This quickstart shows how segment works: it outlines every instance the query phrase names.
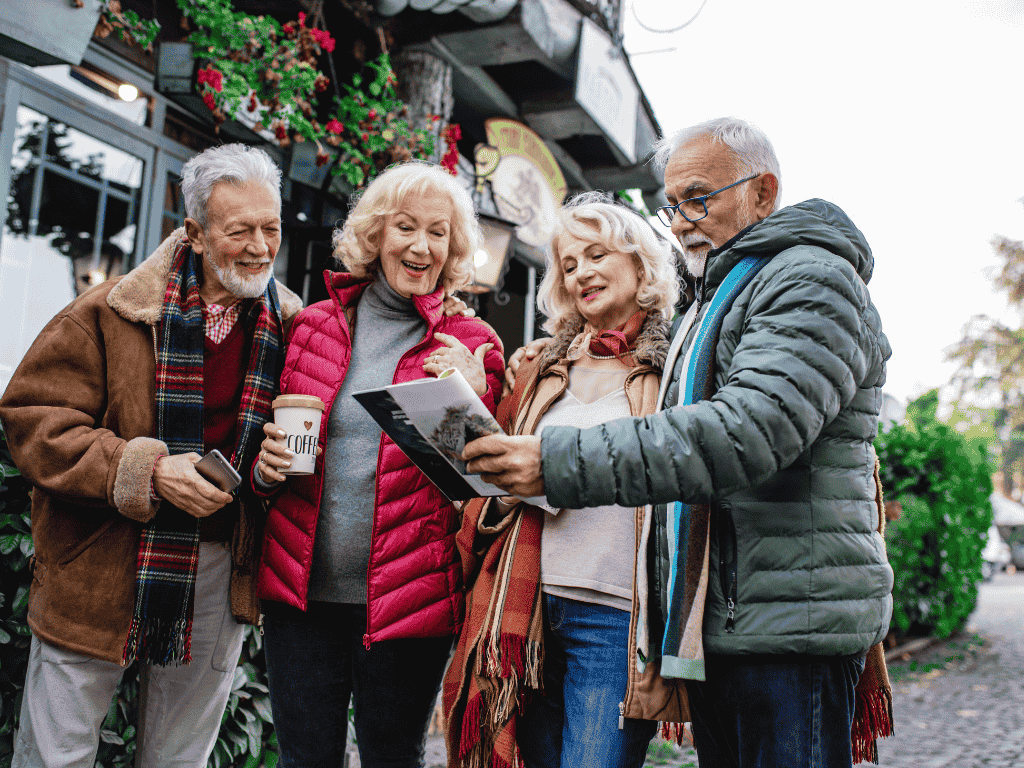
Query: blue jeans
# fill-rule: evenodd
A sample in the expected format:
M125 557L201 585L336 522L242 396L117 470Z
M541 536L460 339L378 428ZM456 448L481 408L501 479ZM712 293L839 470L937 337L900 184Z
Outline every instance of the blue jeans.
M647 746L657 727L654 721L625 720L623 729L619 728L619 705L623 700L627 684L629 612L544 594L545 625L543 675L544 693L536 695L526 706L517 728L517 739L526 768L638 768L645 760Z
M277 602L266 601L264 623L265 647L274 724L279 741L282 768L337 768L344 764L350 696L355 710L353 719L361 765L365 768L384 766L419 768L423 765L425 736L452 643L452 637L377 641L367 650L363 644L366 622L366 605L310 602L306 613Z
M701 768L851 768L851 730L855 701L854 690L865 663L865 654L843 657L795 655L769 655L739 656L706 654L706 681L686 683L693 722L694 741Z

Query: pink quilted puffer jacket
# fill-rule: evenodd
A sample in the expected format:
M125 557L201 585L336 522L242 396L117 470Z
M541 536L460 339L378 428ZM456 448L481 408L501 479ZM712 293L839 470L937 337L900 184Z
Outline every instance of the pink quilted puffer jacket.
M464 612L460 562L454 540L461 521L453 506L386 435L382 435L377 460L376 498L367 579L367 629L364 644L387 639L454 635L459 630ZM281 393L317 395L327 404L321 425L320 444L324 445L330 410L346 374L351 356L350 311L369 282L344 273L324 272L331 299L309 306L297 316L291 331L281 383ZM318 459L314 475L290 478L273 504L268 515L259 580L259 597L305 609L322 488L324 452ZM437 331L457 337L472 351L487 341L496 345L485 357L488 391L482 399L492 413L500 396L503 361L501 342L485 322L460 316L445 317L442 310L443 291L413 298L428 325L428 334L401 357L392 382L397 383L425 377L422 366L429 352L443 345L432 336Z

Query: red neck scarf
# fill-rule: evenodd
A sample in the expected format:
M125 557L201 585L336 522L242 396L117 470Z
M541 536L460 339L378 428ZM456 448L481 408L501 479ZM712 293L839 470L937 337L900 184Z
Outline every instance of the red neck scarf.
M632 365L633 361L629 353L633 348L648 314L642 309L635 313L624 323L616 328L597 332L590 330L589 351L596 356L613 356L626 365Z

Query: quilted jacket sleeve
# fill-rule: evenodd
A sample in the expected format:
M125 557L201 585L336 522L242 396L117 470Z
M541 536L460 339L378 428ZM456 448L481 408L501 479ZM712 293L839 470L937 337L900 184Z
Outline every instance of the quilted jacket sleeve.
M645 418L620 419L585 430L562 427L545 429L542 435L543 470L547 497L554 506L581 508L613 503L629 506L678 500L695 504L759 484L793 462L852 399L861 387L881 386L888 347L866 288L849 263L821 249L802 246L780 253L741 294L726 317L716 351L718 392L711 399L694 405L674 407Z

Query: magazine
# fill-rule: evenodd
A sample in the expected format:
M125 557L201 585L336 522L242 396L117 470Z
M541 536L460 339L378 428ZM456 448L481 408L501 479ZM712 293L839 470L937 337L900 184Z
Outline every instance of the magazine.
M484 481L477 475L467 473L465 464L459 458L466 443L486 435L504 432L460 372L452 367L437 378L427 378L354 393L354 397L416 466L452 501L484 496L504 496L507 492Z

